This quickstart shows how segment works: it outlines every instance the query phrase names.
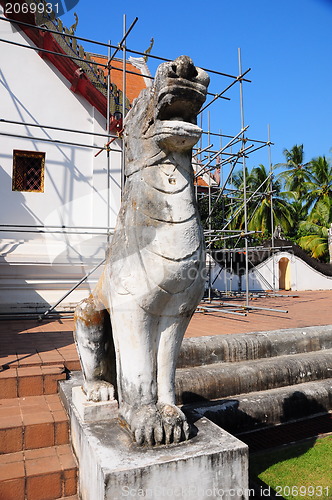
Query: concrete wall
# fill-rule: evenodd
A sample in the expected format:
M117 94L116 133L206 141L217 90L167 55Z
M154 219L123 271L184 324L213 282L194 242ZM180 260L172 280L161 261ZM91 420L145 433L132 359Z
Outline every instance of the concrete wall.
M1 118L21 122L60 127L91 132L91 135L58 131L42 128L8 124L0 122L0 224L81 227L91 228L96 234L78 234L82 229L71 230L74 234L55 233L51 234L11 232L1 232L0 287L0 305L25 302L40 303L51 303L61 297L62 291L68 288L104 257L106 237L97 233L105 233L108 221L107 204L107 168L106 151L95 158L96 149L44 142L34 138L43 138L90 145L102 146L107 142L106 138L95 136L94 133L105 133L105 118L81 96L74 94L70 89L70 84L48 60L42 59L36 51L2 43L0 49L0 86ZM12 191L13 149L46 152L44 193ZM120 202L120 180L121 152L115 152L110 154L110 205L109 212L110 227L114 226ZM9 22L0 21L1 38L27 45L33 44L22 32L16 31ZM120 151L121 142L117 140L111 146ZM29 139L1 135L5 133L27 137ZM92 228L103 227L103 231Z
M238 275L230 272L225 269L221 269L221 268L214 260L211 269L211 283L212 287L218 290L223 291L238 291L239 289L240 279Z
M332 277L325 276L311 267L300 258L288 252L279 252L265 260L265 261L249 271L249 289L255 291L264 290L281 289L297 291L304 290L328 290L332 289ZM211 275L212 287L222 291L239 291L239 276L231 273L222 268L214 261L211 270ZM242 276L241 283L242 290L245 290L245 276Z
M288 252L279 252L271 257L249 272L249 287L253 290L264 290L268 289L266 282L273 284L273 269L275 273L274 281L276 289L288 289L296 291L305 290L328 290L332 289L332 277L326 276L315 270L297 256ZM284 265L288 259L288 265L285 270L286 274L285 279L279 274L283 272ZM289 287L286 285L289 281ZM285 288L280 288L285 285Z

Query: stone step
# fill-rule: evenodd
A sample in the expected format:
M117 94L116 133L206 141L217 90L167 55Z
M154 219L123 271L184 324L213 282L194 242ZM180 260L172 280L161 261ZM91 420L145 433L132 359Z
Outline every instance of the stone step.
M56 394L57 392L58 381L66 379L65 369L63 365L40 365L36 366L12 368L0 372L0 399L6 399L19 397L36 396L44 394Z
M307 382L326 379L332 377L332 348L321 351L248 361L242 361L238 363L223 363L187 368L178 369L176 373L176 396L178 404L205 400L218 399L235 395L294 385Z
M77 465L69 445L61 445L57 446L23 451L0 455L0 498L4 500L51 500L55 499L76 500L77 484Z
M69 428L67 415L57 394L32 396L17 398L0 400L0 454L19 452L23 450L34 449L66 444L69 442Z
M60 354L54 351L48 352L37 352L36 350L27 354L26 352L6 355L0 352L0 374L10 369L20 368L35 367L43 366L44 367L48 366L53 367L61 367L69 371L76 371L81 369L81 367L75 345L63 349L68 351L65 358ZM21 350L27 351L27 347Z
M204 416L231 433L237 434L258 428L272 426L296 420L301 424L301 420L314 415L325 414L332 410L332 378L320 381L309 382L296 385L245 394L235 395L231 398L221 399L217 401L203 402L195 404L185 405L183 408L186 413L197 413L199 418ZM332 413L331 416L331 425L328 431L332 433Z
M205 337L185 338L182 344L178 361L177 366L181 368L226 362L228 363L260 359L293 354L297 354L318 351L326 349L332 349L332 326L320 326L261 332L242 334L237 334L221 335Z

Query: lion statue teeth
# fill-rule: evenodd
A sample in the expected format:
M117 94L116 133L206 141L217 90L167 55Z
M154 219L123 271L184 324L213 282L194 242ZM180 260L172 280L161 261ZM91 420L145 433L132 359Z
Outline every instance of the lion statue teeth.
M198 213L193 184L194 176L191 162L193 145L199 140L202 131L196 124L197 115L206 97L209 76L201 69L197 68L188 56L180 56L174 61L161 64L157 71L153 86L143 90L125 119L124 128L125 175L126 179L122 202L103 273L92 295L77 306L75 313L75 339L81 361L84 378L83 389L90 401L101 401L118 397L120 418L125 421L138 445L154 445L176 443L189 438L189 426L183 413L175 404L174 386L176 362L183 336L193 313L203 294L205 285L205 255L203 234Z

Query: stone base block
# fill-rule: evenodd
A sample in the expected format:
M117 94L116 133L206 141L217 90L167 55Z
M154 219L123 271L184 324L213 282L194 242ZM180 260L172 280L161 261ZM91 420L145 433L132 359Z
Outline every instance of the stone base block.
M80 417L83 422L95 422L103 420L108 420L118 416L118 403L115 399L111 401L95 402L88 401L80 385L72 388L72 403Z
M71 398L71 381L61 383L61 393L64 403L70 414L72 443L79 463L79 487L81 500L118 500L128 498L148 498L153 500L170 499L206 500L212 498L244 500L251 496L248 487L248 450L246 445L207 419L192 414L193 436L188 442L154 448L139 447L132 440L130 436L115 418L108 421L83 422L80 418Z

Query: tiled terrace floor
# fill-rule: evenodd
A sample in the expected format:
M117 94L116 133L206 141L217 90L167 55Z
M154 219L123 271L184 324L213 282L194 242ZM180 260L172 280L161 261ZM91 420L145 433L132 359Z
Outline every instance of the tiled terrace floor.
M268 296L250 299L249 306L276 309L275 311L261 310L252 310L245 316L237 316L223 312L195 313L186 332L186 337L242 333L332 324L332 290L330 291L310 291L291 293L280 294L278 297ZM39 323L35 320L19 320L0 321L0 366L5 364L14 367L25 367L37 365L64 365L68 370L78 369L78 359L73 339L73 319L61 319ZM245 301L231 297L223 302L237 302L240 307ZM289 311L287 313L281 312L285 310Z
M76 491L76 463L69 446L68 425L67 419L57 394L57 382L65 377L65 370L78 370L80 366L73 338L73 319L61 319L40 323L34 320L18 320L0 321L0 500L48 500L52 499L77 500ZM249 312L245 317L231 315L224 312L195 313L186 333L186 337L195 336L220 335L332 324L332 291L317 291L313 292L286 293L279 297L267 296L250 299L250 306L274 309L274 311L258 309ZM223 301L237 302L235 297ZM244 301L237 301L240 306ZM288 313L281 312L288 309Z
M193 317L186 334L188 337L199 336L242 333L246 333L260 331L265 331L332 324L332 291L315 291L289 292L281 293L277 297L269 296L251 299L248 306L276 309L276 311L258 310L253 310L248 313L246 317L234 316L230 314L214 313L202 314L197 312ZM227 300L223 299L224 303L234 303L245 304L244 300L238 301L232 297ZM288 310L287 314L281 311Z

